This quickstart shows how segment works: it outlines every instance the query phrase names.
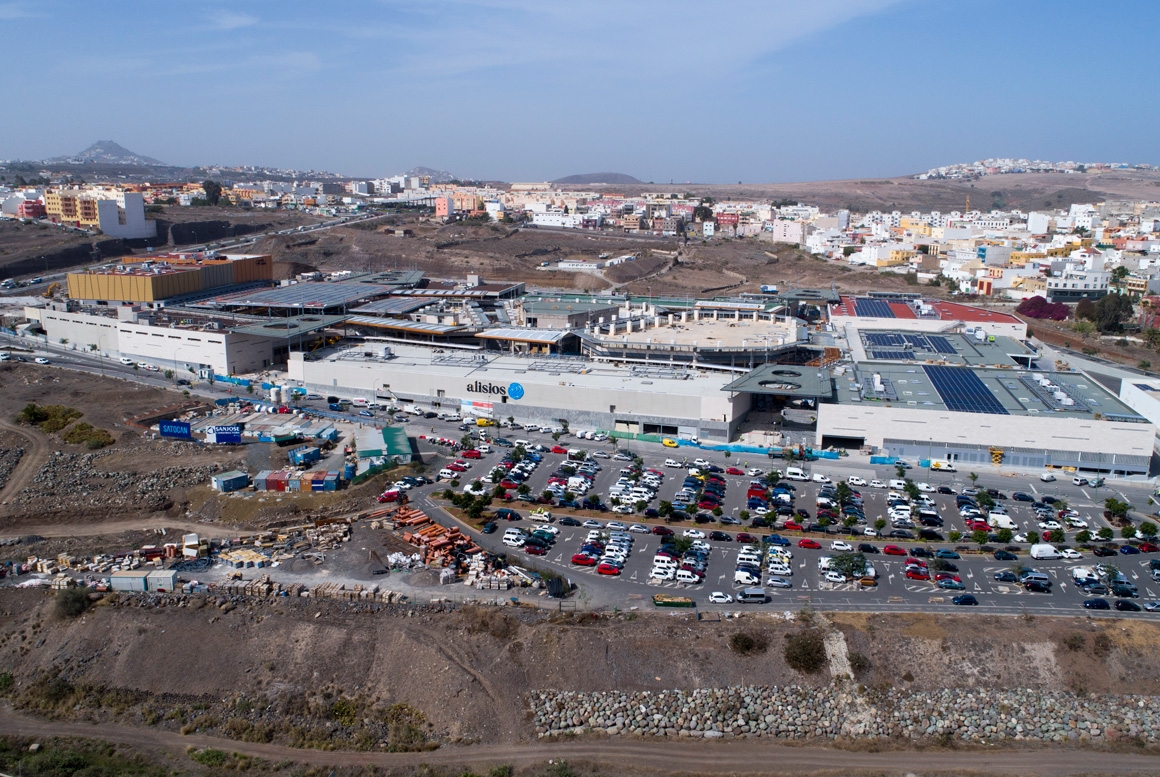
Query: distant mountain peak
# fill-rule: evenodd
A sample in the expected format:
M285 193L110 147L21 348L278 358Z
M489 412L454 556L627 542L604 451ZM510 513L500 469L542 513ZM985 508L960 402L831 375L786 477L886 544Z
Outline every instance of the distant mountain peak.
M626 174L610 172L578 174L558 179L550 182L556 184L577 184L581 185L596 184L631 185L643 183L636 178Z
M153 166L167 166L165 163L153 158L137 154L110 140L99 140L77 154L53 158L45 161L63 163L82 163L89 162L107 164Z
M423 166L418 166L407 171L404 175L409 176L422 177L426 176L434 183L447 183L458 178L448 171L434 169Z

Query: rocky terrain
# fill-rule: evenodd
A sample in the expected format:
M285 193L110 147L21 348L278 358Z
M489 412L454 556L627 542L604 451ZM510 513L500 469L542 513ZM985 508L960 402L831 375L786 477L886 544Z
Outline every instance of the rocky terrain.
M1113 742L1125 740L1154 745L1160 738L1160 719L1156 697L1128 695L1080 696L1067 692L987 689L949 689L914 692L843 684L829 687L743 687L628 693L539 692L531 695L537 733L542 736L591 733L666 737L814 739L962 740L981 744L1007 740L1034 742Z

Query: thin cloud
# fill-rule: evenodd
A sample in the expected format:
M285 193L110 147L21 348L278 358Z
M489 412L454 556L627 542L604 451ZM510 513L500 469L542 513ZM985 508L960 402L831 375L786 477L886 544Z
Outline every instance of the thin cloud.
M215 29L228 31L256 25L259 20L257 17L242 12L226 11L225 10L215 12L210 15L209 20Z
M44 15L27 9L23 4L15 3L0 3L0 20L13 20L42 17Z

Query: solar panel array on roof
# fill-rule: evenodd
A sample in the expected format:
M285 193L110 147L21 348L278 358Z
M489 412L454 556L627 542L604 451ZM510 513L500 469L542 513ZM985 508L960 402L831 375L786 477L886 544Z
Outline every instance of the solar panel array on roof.
M928 336L926 338L933 347L934 351L941 354L948 354L953 355L958 353L948 338L939 336Z
M870 352L871 358L879 360L915 360L915 355L912 351L892 350L875 350Z
M1008 411L974 372L966 368L947 366L924 366L924 370L948 409L961 412L1009 415Z
M860 317L869 317L892 318L896 317L893 311L887 302L881 300L861 299L855 299L854 303L856 315Z
M867 343L872 346L885 347L900 347L904 345L904 341L900 335L893 333L865 333L864 337Z

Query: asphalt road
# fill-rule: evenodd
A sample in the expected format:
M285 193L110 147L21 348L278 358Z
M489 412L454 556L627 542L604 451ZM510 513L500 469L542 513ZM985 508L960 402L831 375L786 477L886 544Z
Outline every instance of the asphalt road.
M806 606L821 610L934 611L949 609L956 593L973 593L979 601L978 611L1003 614L1034 612L1041 614L1160 618L1160 613L1101 612L1082 609L1083 593L1072 583L1069 569L1101 562L1114 564L1140 589L1139 603L1160 600L1160 584L1153 582L1148 571L1149 554L1096 558L1085 552L1083 560L1030 560L1023 544L1018 563L1046 573L1053 583L1051 594L1029 593L1019 586L995 580L995 574L1013 569L1014 563L994 560L993 556L967 555L950 560L965 587L964 591L939 589L931 582L905 578L903 556L867 555L879 574L879 586L864 590L854 583L828 583L818 568L819 557L836 552L828 548L832 541L870 542L881 550L887 544L935 549L967 546L971 543L907 543L887 539L813 534L685 522L671 525L678 535L687 528L761 534L776 532L791 540L793 589L766 588L772 602L757 607L780 610ZM689 596L705 609L751 608L756 605L711 605L707 599L712 591L731 593L745 586L733 585L733 573L739 547L737 542L713 542L705 583L696 586L648 579L660 537L636 533L633 551L620 577L609 577L569 563L590 529L564 526L555 545L546 556L532 556L501 544L502 529L510 524L500 521L500 532L485 536L473 531L481 546L526 565L552 568L575 583L590 606L616 607L651 606L650 596L663 591ZM1036 474L986 471L979 472L978 488L996 487L1009 497L1015 491L1064 498L1094 530L1106 524L1101 516L1103 499L1112 495L1136 505L1146 504L1150 490L1143 484L1116 482L1099 489L1076 487L1062 477L1054 483L1042 483ZM718 465L784 469L785 462L685 448L674 451L656 444L631 443L631 451L642 456L647 466L667 473L657 499L669 499L680 486L682 470L663 467L664 459L704 458ZM845 459L837 461L821 460L804 465L808 472L823 472L835 481L853 476L885 481L896 476L893 467L870 465L867 459ZM911 470L912 480L960 490L971 485L968 471L949 473ZM744 506L748 477L728 475L724 513L736 516ZM461 438L458 422L422 421L411 422L408 434L446 437ZM929 493L946 525L939 531L965 530L952 496ZM539 494L565 455L543 452L544 460L527 482L533 494ZM602 468L591 491L607 502L607 492L624 463L611 459L597 459ZM869 525L886 511L886 490L860 486ZM1028 502L1003 500L1020 531L1038 530L1038 522ZM411 493L431 515L450 525L456 521L428 497L449 485L443 482ZM469 462L473 467L461 476L460 491L473 477L486 477L505 449ZM796 506L813 513L818 484L796 482ZM506 439L522 438L548 447L554 444L550 435L519 430L497 430ZM613 452L611 444L564 437L558 443L564 447ZM604 514L596 519L604 523L615 519L629 525L641 516ZM802 536L816 538L824 548L812 550L795 547ZM516 501L509 506L525 512L531 505ZM1074 531L1068 531L1068 544L1074 545ZM570 512L553 510L556 519ZM534 526L525 520L515 525Z

